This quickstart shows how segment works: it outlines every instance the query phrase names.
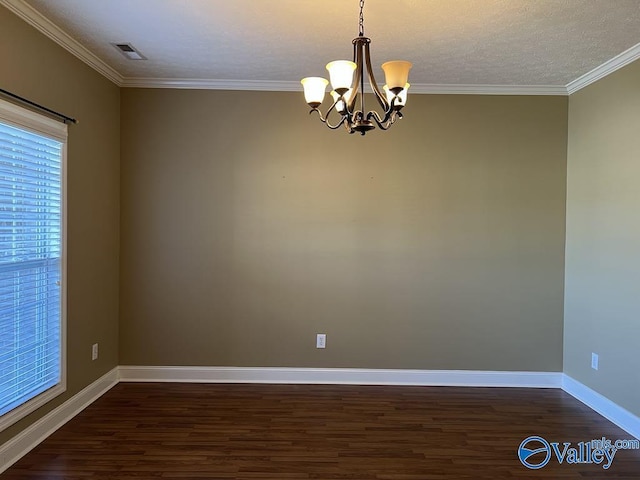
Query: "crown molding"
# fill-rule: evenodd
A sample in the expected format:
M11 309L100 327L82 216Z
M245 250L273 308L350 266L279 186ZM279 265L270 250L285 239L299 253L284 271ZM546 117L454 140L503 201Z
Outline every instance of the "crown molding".
M410 92L414 94L442 94L465 95L513 95L515 96L524 95L567 96L567 91L566 87L559 85L482 85L460 84L411 84L411 88Z
M227 80L176 78L126 78L86 48L55 24L22 0L0 0L0 5L4 6L23 20L120 87L141 88L200 89L258 91L302 91L298 82L283 81ZM548 95L565 96L570 95L640 58L640 43L639 43L564 86L560 85L479 85L457 84L412 84L411 94L495 95Z
M222 80L163 78L124 78L121 86L131 88L199 89L224 90L259 91L290 91L301 92L302 88L299 82L287 81ZM544 85L522 86L496 85L479 85L411 84L411 94L499 95L552 95L567 96L567 90L565 86ZM364 91L372 91L367 86Z
M153 78L149 77L145 78L141 77L137 78L131 77L123 79L121 86L131 88L155 88L178 89L228 90L255 91L303 91L299 82L283 81L230 80L210 79L172 78Z
M115 70L65 32L59 27L36 10L22 0L0 0L0 5L4 6L20 18L52 40L69 52L91 67L118 86L122 85L123 77Z
M621 53L566 85L567 92L570 95L593 83L602 78L607 76L634 61L640 58L640 43L632 47Z

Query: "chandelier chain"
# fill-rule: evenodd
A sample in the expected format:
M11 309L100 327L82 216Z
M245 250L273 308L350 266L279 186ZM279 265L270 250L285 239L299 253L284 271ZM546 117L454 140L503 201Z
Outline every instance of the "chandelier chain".
M363 11L365 3L365 0L360 0L360 4L359 25L359 36L364 36L364 16Z

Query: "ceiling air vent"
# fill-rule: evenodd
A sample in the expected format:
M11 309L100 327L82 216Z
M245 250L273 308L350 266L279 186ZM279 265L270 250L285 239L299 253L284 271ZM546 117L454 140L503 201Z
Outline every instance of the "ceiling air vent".
M112 43L112 45L129 60L146 60L147 58L141 54L138 50L129 43Z

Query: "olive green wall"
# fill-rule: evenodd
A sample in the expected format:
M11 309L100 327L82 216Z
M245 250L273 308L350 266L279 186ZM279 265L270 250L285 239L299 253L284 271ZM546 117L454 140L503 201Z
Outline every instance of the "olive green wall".
M414 95L410 97L404 120L387 132L374 131L363 138L329 130L307 114L301 93L125 89L122 94L120 363L124 365L177 365L335 367L562 371L563 300L567 117L567 97L469 96ZM327 333L327 350L315 349L315 333Z
M68 179L68 392L0 434L1 444L120 363L150 365L229 365L562 371L562 360L567 97L548 97L411 95L404 120L387 133L376 131L363 138L329 131L307 114L300 93L120 89L6 10L0 7L0 86L78 118L80 123L69 128ZM327 350L314 349L316 332L328 333ZM90 346L100 343L100 360L90 362Z
M570 96L569 107L567 236L564 359L565 373L602 394L636 415L640 415L640 225L638 220L640 209L640 62L635 62ZM599 371L591 369L591 352L599 353Z
M79 118L80 123L69 128L68 175L68 392L0 434L0 445L118 364L286 366L562 371L569 375L640 416L639 303L636 286L640 284L640 231L635 220L640 206L637 126L640 122L639 61L567 97L410 95L405 120L383 135L378 130L362 138L324 129L315 118L305 116L301 94L277 93L125 89L116 86L0 6L0 87ZM313 348L317 332L328 333L327 350ZM90 362L90 346L100 343L100 360ZM590 369L591 351L600 354L600 370Z
M118 364L119 174L119 94L119 88L4 8L0 6L0 87L79 119L80 124L69 126L67 203L68 223L68 318L67 322L68 358L67 364L68 386L66 393L0 434L0 445L55 407L88 385ZM100 346L100 359L91 362L91 345L97 342Z

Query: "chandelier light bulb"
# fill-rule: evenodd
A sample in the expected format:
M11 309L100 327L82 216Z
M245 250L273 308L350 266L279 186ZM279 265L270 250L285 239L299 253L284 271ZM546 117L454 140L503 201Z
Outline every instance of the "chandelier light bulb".
M341 95L333 89L330 93L336 105L336 111L342 115L347 111L347 105L351 97L352 89L350 89L341 96Z
M397 95L389 89L389 85L384 85L383 89L385 92L387 100L390 104L395 97L394 107L402 106L406 105L408 90L411 84L406 83L404 87Z

